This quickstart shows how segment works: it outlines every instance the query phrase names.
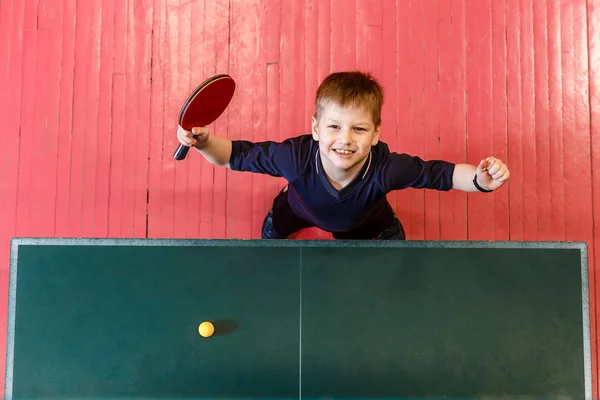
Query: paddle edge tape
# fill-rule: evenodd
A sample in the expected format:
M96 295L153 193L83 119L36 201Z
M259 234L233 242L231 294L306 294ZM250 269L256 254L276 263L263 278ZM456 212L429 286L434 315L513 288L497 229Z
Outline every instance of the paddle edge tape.
M226 74L217 74L207 79L198 86L189 96L182 107L179 114L178 121L180 126L184 115L189 105L199 92L211 83L217 80L222 79L231 79L235 88L235 82L230 75ZM233 92L232 95L233 97Z

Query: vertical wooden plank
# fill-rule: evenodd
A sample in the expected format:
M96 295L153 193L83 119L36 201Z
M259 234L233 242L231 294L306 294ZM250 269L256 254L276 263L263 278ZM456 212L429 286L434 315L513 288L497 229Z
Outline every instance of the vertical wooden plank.
M0 87L6 88L0 92L0 131L5 133L2 136L0 155L2 162L0 162L0 238L4 231L4 222L6 218L6 205L9 200L7 195L8 187L8 180L6 176L6 171L8 167L7 159L10 157L7 145L9 136L14 136L14 133L8 132L8 120L9 116L7 111L10 104L9 100L11 96L9 75L11 70L11 59L10 55L12 36L19 36L19 32L13 35L11 31L14 11L14 3L5 1L3 6L0 2L0 60L7 60L0 67ZM4 266L0 258L0 268Z
M32 153L32 165L33 175L31 181L31 226L28 231L30 235L49 237L53 235L54 227L56 192L55 176L57 153L59 88L60 80L60 58L54 55L60 54L61 38L60 33L61 15L56 13L55 8L61 6L47 0L40 0L38 7L38 16L37 27L38 39L37 66L35 72L35 86L36 94L33 99L34 105L34 119L36 123L35 134L29 133L36 138L36 145L26 150Z
M17 201L17 193L19 158L19 128L21 108L21 98L22 90L21 86L23 61L24 39L23 31L25 6L22 2L4 2L0 9L0 31L2 35L0 39L0 56L6 57L6 69L0 69L0 82L5 89L0 97L4 103L0 113L0 127L3 133L1 143L2 143L0 167L1 176L0 187L0 307L2 311L0 322L0 341L6 343L7 316L10 248L10 239L15 233ZM4 387L5 381L6 357L6 347L2 346L0 350L0 387Z
M594 172L600 167L600 6L597 2L587 1L587 26L590 94L589 92L590 110L590 118L592 169L592 210L594 221L594 227L600 223L600 215L594 211L600 209L600 174ZM593 245L589 247L594 250L590 252L593 256L593 262L590 260L590 285L592 289L590 293L591 300L589 305L594 307L590 312L592 330L590 335L592 340L592 375L593 395L597 398L599 394L598 375L598 334L597 323L598 319L597 284L597 278L596 257L600 248L600 236L594 231Z
M311 119L315 112L315 96L319 84L318 67L319 50L318 45L319 40L318 29L315 29L315 21L318 21L319 12L318 7L318 0L305 0L304 21L304 25L303 29L305 38L304 42L305 66L305 80L304 107L302 117L302 133L310 134L311 130Z
M385 85L383 72L384 60L387 54L394 54L395 50L394 41L390 40L386 41L384 49L383 30L383 10L381 1L376 4L368 4L371 7L365 15L368 16L366 21L361 21L355 26L358 31L358 26L362 25L366 22L367 27L366 31L368 47L366 55L367 57L366 71L371 73L381 84ZM356 68L351 64L351 60L344 61L345 69ZM338 44L340 46L349 46L353 43L346 42ZM392 25L386 29L386 33L394 33L388 29L394 26ZM384 101L384 106L387 111L387 105ZM332 42L333 47L339 46ZM335 9L333 14L339 14ZM344 32L344 34L349 34L349 32ZM351 19L348 15L346 18ZM389 23L389 20L385 22Z
M267 67L266 38L269 34L269 28L264 17L260 14L268 5L267 0L259 0L256 4L256 10L261 17L256 19L254 29L259 33L258 40L255 44L256 48L256 55L253 63L251 76L252 90L251 106L252 136L252 140L259 142L266 140L267 136L267 116L266 111L267 107L266 103L267 91ZM251 222L249 238L256 239L260 239L263 220L270 206L266 204L266 181L272 177L261 174L256 174L253 178L253 184L251 190Z
M122 237L123 233L122 229L124 209L123 203L124 191L124 183L123 170L125 169L124 162L125 133L124 129L125 119L125 74L114 72L112 79L112 115L111 128L110 169L109 198L108 200L109 214L107 223L108 227L108 236L117 238ZM121 30L116 25L116 33ZM115 67L117 65L115 56Z
M192 91L201 82L213 75L214 67L214 57L208 45L212 42L208 40L207 35L212 36L208 27L205 12L206 2L191 2L190 11L192 16L190 38L190 73L188 91ZM208 209L203 208L202 197L204 191L208 190L212 191L210 187L202 187L202 177L205 169L211 166L196 150L190 149L186 161L188 165L187 182L188 191L186 195L187 204L186 237L191 238L197 238L202 237L201 231L204 219L210 221L212 212L212 196L210 197L211 203ZM170 134L175 138L175 130L177 126L177 119L172 122L173 129ZM208 128L214 135L212 123ZM174 167L178 168L177 162Z
M7 58L6 69L2 70L0 77L3 89L1 96L3 104L0 114L0 128L3 132L2 139L0 169L2 173L0 183L0 237L11 237L15 231L17 202L20 132L20 124L23 68L24 56L24 35L23 31L25 14L25 4L18 2L4 3L4 5L0 10L0 18L3 23L0 29L3 34L1 39L3 55ZM8 262L8 253L3 253L6 257L0 259L0 266L4 266L3 261ZM4 249L9 250L8 244Z
M305 48L304 47L306 61L305 66L305 75L304 110L302 121L302 133L310 134L312 118L315 112L315 96L319 83L319 51L318 47L319 39L319 33L318 29L314 29L314 21L319 21L319 7L318 0L306 0L304 22ZM319 238L323 239L327 238L326 233L315 228L306 229L299 235L295 235L296 237L310 240Z
M482 59L481 50L487 43L487 32L484 25L486 8L486 2L475 0L469 0L466 4L466 24L465 28L466 60L466 65L467 119L466 129L467 143L467 162L476 165L480 159L487 156L487 149L483 148L480 136L483 128L482 123L482 84L484 80L485 72L481 63ZM489 210L483 211L487 213L477 218L470 218L474 215L477 215L483 206L484 200L480 193L468 194L467 200L468 220L468 240L483 240L479 235L486 230L484 227L489 219ZM488 231L487 238L491 236Z
M570 241L585 241L591 246L593 242L592 187L592 169L590 134L590 109L587 34L585 26L587 10L584 1L576 1L568 3L561 3L561 25L563 84L563 115L564 159L569 160L564 172L565 198L566 239ZM590 286L590 319L593 337L597 337L596 318L595 286ZM591 251L589 275L591 283L595 281L594 253ZM596 341L592 345L593 365L597 364ZM575 204L578 206L566 206Z
M167 91L165 101L165 142L172 153L178 145L174 131L177 125L177 117L181 106L193 88L190 81L191 67L191 34L192 26L191 3L180 4L176 1L167 1L167 23L168 41L167 45L171 56L168 66L169 71L167 83ZM170 184L163 186L164 204L172 217L172 236L178 238L186 238L189 214L198 212L195 208L189 207L188 201L190 192L189 177L192 172L190 163L188 159L181 162L167 156L169 150L165 149L164 159L169 161L165 163L172 171L166 177ZM172 191L168 192L171 187Z
M266 140L279 140L280 131L280 96L281 92L280 87L280 62L269 62L266 66ZM266 210L268 211L272 206L274 198L281 189L282 182L278 179L269 176L266 181L265 192ZM272 54L268 56L270 60L279 59L279 50L276 54Z
M207 77L216 74L216 63L215 48L216 44L215 29L215 11L214 2L205 1L193 4L194 15L202 15L202 26L192 30L192 41L198 45L192 47L192 59L196 68L192 69L193 82L198 83ZM213 209L214 166L206 161L200 154L192 154L192 158L197 159L200 166L198 172L200 175L199 180L200 202L197 212L200 218L199 236L202 238L211 238L213 230ZM215 131L215 123L209 127L211 134L222 134ZM194 34L201 33L202 35L200 39L196 39ZM201 71L202 75L193 75L196 70Z
M413 63L411 39L412 41L411 6L410 1L397 1L397 49L396 65L397 71L395 80L395 84L397 96L396 105L396 123L398 131L397 136L398 147L397 152L402 153L412 151L408 142L413 134L411 131L412 124L411 116L412 90L413 78L412 73ZM411 199L411 194L409 190L401 190L396 193L396 202L395 207L396 213L406 232L407 238L410 237L411 222L412 216L410 207Z
M125 138L129 136L125 130L126 86L126 70L127 48L130 39L127 30L127 15L129 4L129 0L115 0L114 25L114 46L112 88L112 108L110 160L109 189L108 207L109 211L108 224L108 237L123 237L122 227L125 210L123 198L126 194L124 170L125 172L125 147L127 142Z
M507 38L506 11L505 0L491 2L492 20L492 97L491 112L493 116L492 127L492 143L493 155L506 163L508 162L507 101L507 87L506 83L507 77L506 42ZM509 240L509 185L505 184L501 189L493 194L495 240ZM507 166L511 169L511 165Z
M577 207L567 207L567 240L584 240L591 244L593 234L592 213L592 194L590 126L589 83L587 37L586 25L587 19L586 0L576 0L571 3L572 9L567 13L562 15L566 18L573 18L570 22L572 29L572 52L566 49L562 52L569 54L572 61L572 92L568 93L572 104L573 118L568 121L572 130L565 138L565 156L574 162L565 171L566 193L566 204L577 204Z
M310 68L306 70L306 91L305 106L312 116L315 110L315 97L318 86L323 80L328 75L332 72L344 69L344 67L337 69L337 65L355 64L356 60L350 60L350 56L346 53L347 59L334 61L334 57L345 57L343 51L333 55L335 43L341 44L340 32L345 28L338 26L334 37L333 31L334 19L340 17L335 15L339 3L335 4L329 0L316 0L316 6L317 36L316 40L317 54L315 59L316 65L316 71L310 71ZM297 239L311 239L328 240L332 239L332 235L317 228L310 228L302 231L293 237ZM305 20L308 28L305 32L306 35L310 35L312 22L310 19L310 14L305 14ZM345 24L353 24L355 20L354 16L349 17ZM314 82L310 84L309 77L314 73ZM365 55L365 63L368 63L368 55ZM311 51L307 43L306 52ZM281 67L286 64L282 57L282 62ZM350 7L356 7L356 4L351 4ZM351 53L356 54L356 49ZM310 125L306 127L310 130Z
M10 59L10 52L12 37L13 35L11 31L12 25L12 17L14 6L13 1L7 0L0 4L0 60L5 60L5 61L0 68L0 87L5 88L9 87L8 75L11 68ZM6 89L0 92L0 110L4 110L0 114L0 128L2 132L6 132L7 118L8 116L5 110L6 110L9 104L9 93ZM2 201L2 194L0 191L0 201ZM1 164L0 168L4 168Z
M214 52L216 56L215 61L215 70L219 72L224 71L229 72L230 58L229 38L231 26L230 4L232 0L223 3L215 2L215 31L216 39ZM227 196L234 195L227 192L228 171L224 168L215 168L214 172L213 195L213 238L223 238L227 237L226 224L228 214L227 203ZM229 107L215 123L214 133L218 135L228 136L229 128L229 114L233 108Z
M522 138L521 94L520 33L520 5L518 0L507 0L507 26L512 28L507 30L507 66L508 78L507 82L508 104L508 128L509 132L508 143L508 164L511 169L511 175L509 191L510 222L510 240L523 240L523 180L523 165Z
M452 123L453 137L453 155L452 160L457 160L454 162L463 162L467 160L467 134L466 127L467 122L466 118L467 114L467 94L466 89L467 85L466 68L466 43L464 39L466 36L466 11L464 2L459 2L453 1L452 4L453 9L452 13L453 25L453 76L457 76L453 81L452 92L453 96L452 103L452 109L453 119ZM454 221L454 238L462 240L467 240L468 234L467 193L456 191L448 192L448 197L452 200Z
M575 91L580 89L575 86L575 77L574 46L573 7L572 2L561 2L560 7L561 29L561 47L562 77L563 133L563 156L565 160L564 176L565 194L564 204L565 210L565 236L568 241L575 234L572 230L575 224L572 218L573 214L570 210L569 204L578 204L578 208L583 205L584 199L574 197L572 190L577 190L574 186L583 184L582 177L574 177L575 181L569 185L568 176L572 176L571 171L576 168L581 173L581 165L583 154L572 153L573 147L568 141L577 140L581 140L575 131L575 127L577 116L575 108Z
M573 136L569 137L565 136L565 157L573 161L565 171L566 199L567 204L577 204L577 207L567 207L566 214L566 239L573 241L585 241L590 249L593 249L594 239L593 186L593 158L591 136L591 121L590 74L589 67L590 55L588 47L588 33L587 29L588 15L586 0L574 0L572 4L572 25L573 45L572 49L573 69L573 110L575 114ZM596 285L591 285L589 290L590 302L590 317L591 337L596 339L592 341L592 368L597 367L597 316ZM589 282L596 282L595 254L590 250L589 265Z
M190 172L188 176L188 184L191 188L190 199L190 210L188 214L188 236L193 236L195 231L198 238L212 238L213 188L213 174L214 166L206 161L196 150L190 148L188 160L190 167ZM211 2L192 2L192 15L200 17L200 25L194 23L195 19L192 20L193 27L191 31L191 55L190 86L194 87L210 76L215 75L215 61L214 48L215 44L214 25L214 9ZM209 126L210 134L215 134L213 123ZM197 225L197 229L193 228Z
M356 33L356 59L355 64L357 69L361 71L368 71L369 67L369 32L371 26L382 24L382 8L386 7L395 9L395 1L361 0L356 0L356 25L355 29ZM396 12L392 14L384 14L387 19L395 22ZM389 27L393 28L394 24Z
M549 82L548 59L548 36L547 9L545 3L533 1L533 18L534 60L533 65L535 69L534 83L535 91L535 125L534 136L537 162L535 163L536 173L536 180L537 208L539 217L537 223L538 227L537 238L541 240L551 240L552 236L551 227L551 189L552 185L549 167L551 163L549 144Z
M455 57L454 42L458 39L454 31L454 20L452 0L438 0L438 18L437 31L439 54L439 157L452 162L463 162L454 158L454 133L453 124L454 114L452 108L457 89L452 85L456 78L454 73ZM440 226L440 239L447 240L453 240L456 234L453 199L449 198L451 193L441 193L439 210Z
M493 141L489 140L489 133L493 130L492 89L491 45L492 47L491 1L487 0L467 2L467 82L468 104L468 119L467 123L468 145L467 159L470 164L477 165L481 159L493 155ZM485 195L478 192L468 194L468 237L472 240L493 240L495 235L493 195Z
M312 118L315 113L315 97L319 82L319 30L314 28L314 21L318 21L320 12L319 7L318 0L306 0L304 20L305 50L305 81L304 112L302 122L302 133L310 134ZM300 234L294 236L298 239L314 240L315 239L327 239L327 233L315 228L304 229Z
M74 81L76 30L77 19L76 0L63 0L63 19L61 32L62 42L60 61L61 68L59 114L58 143L56 177L56 191L57 195L55 207L55 220L54 235L60 237L71 236L69 218L71 198L70 191L70 181L72 161L71 157L72 147L72 136L74 96Z
M178 16L178 27L172 25L173 31L178 31L178 47L176 51L179 62L173 66L173 78L177 88L172 97L170 103L171 110L167 116L166 127L175 127L177 123L177 117L182 103L195 87L191 80L193 66L191 54L192 42L192 34L194 22L192 11L193 3L186 3L172 2L171 8ZM175 225L174 230L175 237L189 238L193 236L194 228L197 224L196 216L198 211L193 201L196 197L198 186L194 182L195 168L200 160L191 158L184 163L177 162L171 157L174 167L174 181L175 187L172 200ZM173 140L173 150L178 146L175 140L174 128L167 128L165 133L169 140Z
M349 68L345 63L350 57L345 57L346 49L343 49L341 45L343 43L344 25L347 14L343 13L344 4L343 0L328 0L325 6L330 8L330 58L331 72L336 72Z
M372 75L376 79L383 85L384 95L386 89L384 77L384 53L389 53L394 46L392 40L388 40L388 46L384 48L382 19L380 16L379 18L378 24L369 26L369 43L368 66L368 70ZM382 125L382 129L380 139L389 145L393 144L388 139L389 135L393 135L395 131L386 129ZM384 112L389 110L389 104L384 100ZM375 14L379 16L382 14L380 14L381 6L377 6ZM393 194L388 195L388 200L394 196ZM386 114L382 113L382 118L386 116Z
M98 96L98 111L97 130L99 139L97 145L96 178L94 220L95 224L93 234L97 237L108 237L109 197L111 146L112 133L111 129L112 121L112 85L113 63L113 54L115 39L113 28L114 28L115 9L114 0L103 0L102 7L102 18L100 40L100 62L98 76L99 91Z
M242 94L253 92L257 84L252 73L257 62L257 55L259 47L257 32L258 26L256 17L259 13L260 5L258 0L242 2L238 0L233 0L232 5L230 56L230 70L232 75L238 77L238 90L242 95L237 96L232 102L229 114L229 138L233 140L253 140L252 97ZM229 171L227 190L227 238L250 238L252 234L252 192L253 174ZM296 34L303 29L295 22L293 27ZM299 115L299 108L294 108L295 113ZM301 19L301 7L298 12ZM285 35L281 38L285 41ZM295 14L291 14L292 19Z
M564 156L569 162L565 172L566 240L588 240L591 236L592 225L591 206L591 177L589 130L589 92L587 79L588 75L586 40L584 33L585 9L580 1L561 3L561 19L563 79L563 114ZM577 203L577 207L567 206Z
M193 148L188 157L184 166L175 161L175 168L184 174L178 174L182 184L185 188L185 195L175 199L176 204L178 201L185 202L183 208L185 215L185 229L181 235L186 238L197 238L199 234L200 220L202 211L200 201L200 185L202 165L206 162ZM202 15L197 10L202 3L193 2L180 9L183 13L189 12L190 18L186 17L184 23L189 25L189 48L182 57L187 57L186 63L190 67L185 71L180 72L183 87L188 86L184 95L182 92L182 100L175 106L180 107L183 101L199 83L209 76L199 74L203 69L205 61L199 63L202 57L197 48L203 45L200 37L202 30L194 17ZM175 130L177 126L177 115L172 115L170 124L173 128L167 131L171 138L175 138ZM178 143L174 142L176 148Z
M406 152L412 155L423 157L424 151L424 133L425 109L424 88L425 84L424 69L424 43L425 31L429 28L425 25L424 12L424 4L420 1L411 1L409 10L411 31L410 42L410 54L412 59L411 72L411 87L410 120L409 129L405 138L406 144ZM410 225L405 227L407 239L414 240L423 240L425 236L424 228L424 218L425 214L424 193L423 189L408 189L411 195L410 206Z
M27 50L23 54L21 110L19 131L20 139L20 149L16 215L16 235L23 236L34 234L32 227L31 212L33 199L32 190L35 168L33 164L32 149L36 143L34 132L37 128L34 119L36 92L36 67L38 36L37 27L37 1L26 3L25 9L23 45Z
M382 27L380 23L379 25L369 27L369 45L368 66L368 70L373 76L376 79L382 84L383 70L383 53L384 51L383 46Z
M338 0L331 0L331 61L332 71L340 71L354 69L356 61L356 1Z
M61 18L60 7L60 3L53 0L38 0L37 11L38 14L37 19L37 29L42 31L45 30L50 30L61 25L57 24L59 22L58 18ZM1 8L1 2L0 5Z
M148 176L148 228L147 236L151 238L163 237L164 226L170 223L164 215L163 210L162 184L163 180L163 157L169 157L168 149L164 150L164 135L168 135L163 111L164 107L165 77L166 51L166 5L164 1L154 0L153 4L152 39L152 73L150 107L149 165ZM189 157L197 156L192 149L189 153ZM213 54L211 51L207 51L207 55ZM170 131L171 135L176 135Z
M198 238L200 234L200 221L204 212L201 203L201 181L203 164L208 164L196 150L190 148L189 155L186 159L185 168L176 161L174 167L186 173L180 178L185 182L186 191L181 200L185 200L185 225L184 238ZM189 68L187 77L181 76L183 82L188 82L186 91L177 107L181 106L182 102L191 91L204 80L211 76L204 71L210 58L204 56L202 49L204 45L203 38L205 27L202 25L204 2L191 2L187 7L191 17L184 22L190 23L189 34L189 48L187 52ZM175 131L177 126L177 115L173 115L169 124L172 128L165 133L172 138L176 137ZM174 142L176 148L179 142ZM208 128L212 130L212 124Z
M327 75L334 71L332 61L333 57L332 30L332 4L331 0L317 0L318 26L318 44L317 77L319 85ZM304 235L297 238L316 239L324 240L333 237L325 232L315 228L305 230Z
M538 197L536 191L536 185L530 183L537 182L537 156L535 134L535 101L534 74L527 71L535 71L533 61L534 53L532 7L532 0L521 0L520 14L521 18L520 35L521 81L521 104L522 122L521 129L522 135L523 169L522 173L523 183L523 240L537 240L537 230L538 216L537 207Z
M5 233L7 223L7 219L4 215L8 212L7 205L12 202L8 194L8 187L9 183L6 174L8 167L7 157L9 157L7 145L8 139L11 133L7 131L8 121L8 115L6 111L9 105L9 82L8 77L10 73L10 51L13 4L5 1L3 6L0 2L0 60L7 60L0 67L0 87L6 88L0 94L0 131L5 133L1 136L0 163L0 276L9 276L9 259L10 251L9 247L10 235ZM1 330L0 337L4 343L6 342L7 308L8 279L0 279L0 308L1 312L0 325ZM5 381L6 353L6 345L0 351L0 385L4 386Z
M96 225L104 222L96 221L93 217L96 211L96 204L100 201L97 196L98 144L105 139L98 131L98 126L99 75L101 51L100 44L102 9L101 11L102 0L95 0L89 4L88 29L88 36L86 46L86 53L81 55L86 58L85 84L82 82L81 88L83 96L83 103L78 112L83 114L81 120L75 119L81 123L80 130L73 133L78 135L85 131L82 147L83 154L81 169L81 223L80 232L83 237L94 237L96 233ZM79 67L76 63L76 72ZM75 63L82 59L78 58Z
M265 39L266 73L266 128L265 139L278 141L284 139L285 129L280 129L280 118L281 70L282 66L281 59L281 54L282 16L286 14L282 2L275 0L266 0L265 24L268 28ZM266 177L265 182L265 203L264 207L263 220L267 212L272 206L275 197L281 189L284 182L278 179L271 177ZM260 222L262 228L262 219Z
M382 112L382 122L380 134L380 139L388 143L390 151L395 152L401 151L398 138L397 105L398 94L396 82L398 51L398 46L397 42L398 36L398 28L397 23L398 13L395 0L384 0L378 5L368 1L369 9L357 15L372 15L374 17L380 18L382 46L381 51L382 68L380 82L383 87L385 97ZM396 190L387 194L387 199L394 210L397 210L397 201L398 195ZM357 25L357 30L361 25L360 21Z
M303 115L305 97L301 95L305 90L305 71L303 63L295 62L299 59L305 60L304 15L303 2L286 2L281 5L281 14L286 16L281 25L280 58L280 85L279 124L280 130L278 140L282 140L305 133ZM282 179L278 179L277 194L286 183ZM315 230L311 232L301 232L297 238L306 238L302 235L313 235Z
M587 20L589 75L590 90L589 94L590 108L591 153L592 161L592 208L594 227L599 226L600 222L600 214L594 211L600 210L600 175L596 172L600 167L600 4L590 0L587 4ZM599 395L598 374L598 338L597 323L598 317L597 294L597 272L596 257L600 249L600 236L594 231L593 243L590 247L594 259L590 263L590 306L594 308L590 312L591 321L596 322L591 324L592 354L592 369L593 396L597 399Z
M318 19L317 23L318 33L318 78L319 84L331 71L332 47L331 43L332 39L331 24L331 0L318 0Z
M95 46L91 43L97 41L94 36L95 26L94 3L76 3L77 21L75 35L75 48L73 94L73 122L71 134L71 141L72 145L70 149L71 159L69 189L69 203L68 236L80 236L84 234L84 227L93 221L87 217L88 210L94 210L85 200L94 201L95 195L87 193L93 186L87 186L87 179L94 181L95 177L93 173L96 155L94 146L88 146L88 142L96 143L97 138L95 132L97 125L93 124L88 133L87 120L94 114L95 106L88 107L88 83L92 78L90 71L96 63ZM93 151L88 154L86 150ZM85 234L89 235L87 228Z
M548 64L549 86L549 148L551 163L549 164L551 184L551 240L565 240L565 218L564 157L564 145L562 120L563 110L562 79L562 62L561 23L560 0L548 0L547 6L548 18Z
M135 42L138 46L135 54L137 67L129 72L136 77L137 89L133 96L132 101L136 102L138 121L136 126L137 132L137 137L133 145L138 148L135 160L135 184L133 196L133 229L130 234L134 237L139 238L146 237L147 221L148 166L150 131L150 111L151 81L152 73L151 69L152 61L152 27L153 15L152 0L134 1ZM175 131L177 124L176 119L170 131L171 135L175 136ZM197 235L197 222L193 233ZM198 207L192 206L193 210L197 213ZM132 143L128 143L128 147L132 148Z
M185 210L180 210L176 217L176 196L180 199L184 192L178 193L175 183L177 170L187 170L188 164L187 159L175 162L172 155L178 144L175 134L176 124L177 107L186 96L185 90L176 86L178 75L177 64L179 41L181 35L178 33L179 13L174 2L166 2L162 4L154 3L155 9L161 16L153 21L159 25L154 27L159 32L158 42L160 58L156 59L160 66L161 77L154 73L158 81L152 83L157 85L156 96L162 97L156 100L156 105L160 104L160 110L151 107L162 115L156 118L157 129L160 129L160 149L156 149L152 152L157 158L156 162L160 162L155 173L151 173L151 179L156 190L148 195L154 205L154 212L156 216L155 232L160 237L176 237L175 230L182 226L185 221ZM189 156L194 156L193 152Z
M427 28L424 32L424 100L426 107L424 123L424 149L423 158L430 160L439 159L440 126L439 81L438 29L431 29L437 26L439 20L438 11L438 0L424 0L425 15L424 23ZM440 240L440 199L439 192L432 190L426 190L424 194L425 206L425 227L424 236L426 240Z

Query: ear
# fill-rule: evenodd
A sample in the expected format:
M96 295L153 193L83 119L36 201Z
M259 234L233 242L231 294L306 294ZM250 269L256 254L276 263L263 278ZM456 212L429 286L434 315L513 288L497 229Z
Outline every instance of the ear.
M315 141L317 141L319 140L318 127L318 122L313 115L311 122L312 127L311 128L312 136Z
M376 127L376 128L373 134L372 139L371 145L373 146L377 145L379 138L381 123Z

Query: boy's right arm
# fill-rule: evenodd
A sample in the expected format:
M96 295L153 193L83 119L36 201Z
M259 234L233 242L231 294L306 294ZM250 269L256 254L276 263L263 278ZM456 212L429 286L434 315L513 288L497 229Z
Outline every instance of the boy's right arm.
M232 142L226 138L215 136L211 136L207 127L192 128L192 131L188 131L179 126L177 131L177 135L179 142L186 146L190 147L193 146L200 152L207 161L214 165L225 167L229 167L229 161L231 157L232 149Z

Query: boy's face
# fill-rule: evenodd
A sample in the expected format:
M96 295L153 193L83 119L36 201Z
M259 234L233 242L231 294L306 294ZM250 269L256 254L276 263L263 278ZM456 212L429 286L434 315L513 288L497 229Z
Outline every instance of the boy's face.
M368 156L372 146L377 145L380 127L375 125L370 111L363 108L341 107L335 104L331 104L323 110L319 120L312 118L312 136L318 142L322 161L326 170L347 173L358 172Z

